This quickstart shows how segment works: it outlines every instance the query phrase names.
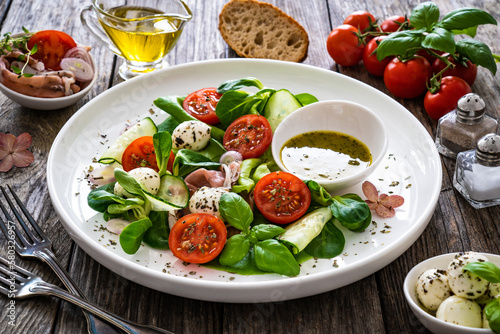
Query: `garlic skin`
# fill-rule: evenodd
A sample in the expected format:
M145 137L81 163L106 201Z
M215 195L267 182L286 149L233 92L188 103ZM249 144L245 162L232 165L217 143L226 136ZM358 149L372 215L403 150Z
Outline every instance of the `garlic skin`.
M185 121L177 126L172 133L172 144L175 149L189 149L195 151L199 151L205 148L208 144L211 137L211 130L210 126L200 121Z
M424 307L430 311L436 311L442 302L446 299L451 296L451 290L448 283L448 279L446 271L438 269L429 269L422 273L417 280L416 293L419 300Z
M138 181L143 189L151 194L156 195L159 189L160 185L160 178L158 173L154 170L148 167L140 167L132 170L127 173ZM117 182L114 188L114 194L118 196L129 198L133 196L129 193Z

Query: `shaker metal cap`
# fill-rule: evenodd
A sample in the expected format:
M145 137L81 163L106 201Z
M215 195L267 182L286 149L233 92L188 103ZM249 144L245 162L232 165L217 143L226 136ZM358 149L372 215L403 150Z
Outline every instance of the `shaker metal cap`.
M484 100L478 95L474 93L468 93L459 99L456 110L459 121L463 121L465 123L474 123L480 120L483 116L486 110L486 105Z
M500 135L493 133L491 133L484 136L478 141L476 150L476 154L478 162L482 165L490 167L496 167L500 166Z

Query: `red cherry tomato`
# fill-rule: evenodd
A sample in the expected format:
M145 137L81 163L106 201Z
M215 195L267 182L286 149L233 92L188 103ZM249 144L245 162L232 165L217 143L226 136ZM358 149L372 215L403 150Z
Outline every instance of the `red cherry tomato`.
M452 55L444 54L442 56L448 57L446 58L456 66L453 68L449 68L441 74L443 77L448 76L455 76L461 78L467 82L471 87L475 81L477 74L477 65L472 63L470 60L467 61L465 66L454 58ZM432 68L434 73L436 74L442 71L447 65L440 59L436 58L432 64Z
M332 30L327 39L327 51L336 63L343 66L352 66L358 63L362 59L364 46L359 40L355 33L359 33L358 29L350 25L344 24Z
M37 51L31 57L43 62L46 68L53 70L61 70L60 63L62 59L69 50L77 46L76 42L67 34L61 31L51 30L44 30L36 33L30 38L27 45L30 50L33 49L34 45L37 44Z
M387 57L380 61L378 60L376 54L372 53L377 49L379 42L388 36L378 36L371 40L366 46L363 53L363 63L368 72L376 76L383 76L386 65L394 58L392 57Z
M185 216L178 220L173 226L169 235L169 246L174 256L185 262L194 263L206 263L212 260L220 254L225 244L227 236L227 231L224 222L219 218L213 215L206 213L193 213Z
M460 98L465 95L472 92L471 88L466 81L458 77L448 76L441 79L441 85L439 90L434 94L428 91L424 99L424 106L427 113L432 119L437 120L444 115L453 110L457 107L457 103Z
M431 78L432 74L431 64L424 57L416 57L403 62L396 58L390 61L387 65L384 72L384 82L388 90L394 95L401 98L414 98L419 96L427 90L427 81Z
M257 182L254 191L255 204L264 217L270 221L279 224L286 224L295 221L305 214L311 202L311 195L309 189L305 183L293 174L280 171L267 174Z
M214 125L220 122L215 112L216 106L222 95L217 92L216 88L205 88L194 92L188 95L184 100L183 105L183 109L191 115L197 119L208 124Z
M131 142L124 152L122 156L122 166L125 171L129 171L136 168L141 167L148 167L153 169L159 171L156 159L156 155L154 150L153 137L151 136L144 136L138 138Z
M368 12L366 11L356 11L351 14L344 20L343 24L347 24L352 26L356 28L361 32L363 32L367 31L370 27L371 23L374 23L376 20L374 16Z
M167 170L171 172L173 171L173 166L175 158L175 156L173 152L174 151L171 151L169 157L167 164Z
M223 146L228 151L238 151L243 157L243 159L255 158L261 156L267 150L271 143L272 139L272 130L270 125L266 118L263 116L251 114L252 115L245 115L238 118L230 124L225 133L223 139Z
M395 22L404 23L405 21L405 17L396 15L388 18L380 24L380 30L384 32L397 32L401 25Z

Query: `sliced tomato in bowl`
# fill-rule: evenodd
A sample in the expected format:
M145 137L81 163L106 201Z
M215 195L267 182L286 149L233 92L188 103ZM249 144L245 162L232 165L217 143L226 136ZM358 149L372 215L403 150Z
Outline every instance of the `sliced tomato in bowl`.
M61 70L60 63L68 51L77 46L77 45L71 36L61 31L51 30L45 30L34 33L29 40L27 45L30 50L32 50L36 43L36 52L31 56L40 61L42 61L47 69L56 70Z

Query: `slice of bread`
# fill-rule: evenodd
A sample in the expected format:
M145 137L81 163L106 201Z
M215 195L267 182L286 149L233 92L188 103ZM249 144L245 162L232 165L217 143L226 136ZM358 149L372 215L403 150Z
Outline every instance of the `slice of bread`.
M254 58L264 58L298 62L302 61L306 58L309 42L308 35L304 28L296 21L278 8L271 4L254 0L230 0L223 8L219 16L219 29L223 38L230 47L241 57Z

